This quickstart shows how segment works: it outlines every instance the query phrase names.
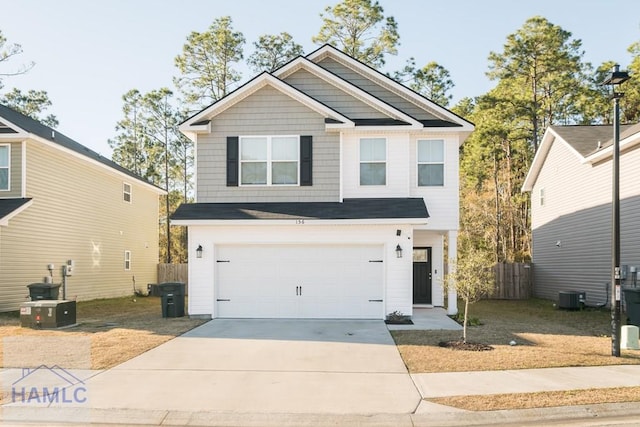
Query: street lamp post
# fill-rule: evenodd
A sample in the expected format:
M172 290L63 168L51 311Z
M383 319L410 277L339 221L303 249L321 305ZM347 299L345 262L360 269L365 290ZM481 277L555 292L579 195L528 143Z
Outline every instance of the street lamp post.
M611 314L612 336L612 356L620 357L621 311L620 256L620 207L619 184L619 170L620 150L619 146L620 134L620 122L619 101L622 97L624 93L616 92L615 87L625 82L629 77L627 72L619 70L619 66L617 63L613 68L612 72L606 77L602 84L612 86L613 92L612 97L614 101L613 133L612 174L612 263Z

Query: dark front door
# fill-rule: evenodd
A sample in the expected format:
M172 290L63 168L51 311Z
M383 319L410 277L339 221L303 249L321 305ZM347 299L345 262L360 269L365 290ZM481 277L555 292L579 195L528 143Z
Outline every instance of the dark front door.
M431 247L426 248L413 248L413 304L432 304L432 283L431 260Z

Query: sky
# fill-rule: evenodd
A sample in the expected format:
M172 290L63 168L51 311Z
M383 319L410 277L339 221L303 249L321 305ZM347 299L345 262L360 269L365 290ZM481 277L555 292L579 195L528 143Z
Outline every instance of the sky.
M204 32L217 17L230 16L235 30L243 33L246 39L245 58L253 51L253 44L260 35L289 32L308 54L319 47L310 40L321 28L321 11L339 2L331 0L0 0L0 29L10 44L21 44L24 53L0 67L0 73L5 73L32 61L37 65L25 75L5 78L3 92L15 87L24 90L47 90L53 105L46 113L56 115L60 123L58 131L107 157L112 156L107 141L115 136L115 125L122 117L122 95L132 88L145 92L163 87L172 88L172 78L178 74L173 61L180 52L189 32ZM627 47L640 40L640 0L378 0L386 15L396 18L400 39L397 56L388 56L385 71L400 70L411 56L419 67L433 60L448 69L454 84L452 105L462 98L483 95L496 84L486 78L489 52L501 52L508 35L518 30L528 18L538 15L572 33L573 38L582 40L585 60L597 66L608 60L617 61L624 70L632 60ZM243 82L253 77L253 73L242 64Z

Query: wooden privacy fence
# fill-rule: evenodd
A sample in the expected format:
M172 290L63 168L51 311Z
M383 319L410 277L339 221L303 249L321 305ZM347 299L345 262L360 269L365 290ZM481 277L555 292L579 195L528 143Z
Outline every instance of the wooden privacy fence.
M521 300L530 298L532 293L532 278L531 265L523 263L499 263L494 266L495 278L495 291L487 297L490 299Z
M188 264L170 264L162 263L158 264L157 277L158 283L171 282L181 282L186 284L184 285L188 285Z

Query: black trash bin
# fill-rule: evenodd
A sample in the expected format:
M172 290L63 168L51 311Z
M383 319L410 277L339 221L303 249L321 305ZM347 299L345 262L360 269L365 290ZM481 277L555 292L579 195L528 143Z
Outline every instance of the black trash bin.
M31 301L50 300L57 300L59 292L60 284L44 283L34 283L27 285Z
M629 288L623 290L625 298L626 308L626 312L631 324L640 327L640 288Z
M185 284L180 282L166 282L158 285L161 294L162 314L162 318L173 317L183 317L185 314L184 308L185 296Z

